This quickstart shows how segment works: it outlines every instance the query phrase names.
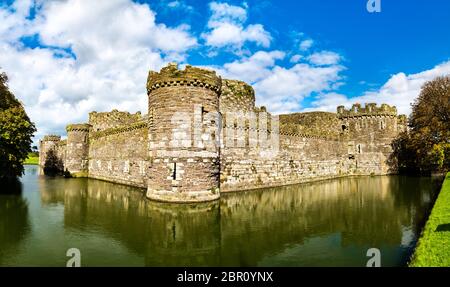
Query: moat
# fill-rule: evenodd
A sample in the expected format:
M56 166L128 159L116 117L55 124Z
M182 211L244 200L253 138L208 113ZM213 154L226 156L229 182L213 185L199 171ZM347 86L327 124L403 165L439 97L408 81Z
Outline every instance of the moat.
M394 176L350 177L276 188L242 192L224 193L219 201L192 205L163 204L147 200L143 190L93 179L79 178L68 179L38 176L38 166L26 166L26 172L17 191L9 194L0 194L0 266L65 266L67 260L66 251L70 248L78 248L81 252L81 266L366 266L366 250L373 247L381 249L381 266L401 266L405 265L414 248L416 241L439 189L441 182L426 178Z

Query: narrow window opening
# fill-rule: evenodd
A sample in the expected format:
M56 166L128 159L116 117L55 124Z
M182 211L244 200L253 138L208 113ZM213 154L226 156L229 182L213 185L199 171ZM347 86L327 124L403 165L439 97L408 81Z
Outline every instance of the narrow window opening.
M173 163L173 175L172 176L173 180L176 180L176 163Z

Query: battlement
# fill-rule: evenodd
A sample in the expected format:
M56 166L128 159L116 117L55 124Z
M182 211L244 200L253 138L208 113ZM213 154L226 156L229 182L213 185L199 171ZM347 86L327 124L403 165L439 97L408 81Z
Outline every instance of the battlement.
M43 137L42 141L59 141L61 140L61 136L57 135L47 135Z
M89 132L91 125L89 124L84 123L82 124L71 124L66 126L66 131L69 132L74 131L78 131Z
M116 127L100 131L93 132L90 136L90 138L95 140L96 139L103 137L124 133L132 131L139 129L144 129L148 128L148 124L147 121L142 120L144 121L139 121L129 125L119 126L121 127Z
M92 131L99 131L118 127L133 124L144 119L139 111L133 114L131 113L114 109L110 112L96 112L96 111L89 113L89 123L92 127Z
M381 116L397 116L397 110L395 106L391 106L387 104L382 104L379 108L376 103L366 103L364 108L358 103L352 105L352 108L347 110L344 106L337 106L337 113L339 118L346 117L372 116L376 115Z
M220 92L222 83L220 76L217 76L215 71L194 67L187 65L184 70L179 70L177 63L170 63L169 65L161 69L160 72L150 71L148 75L147 84L147 92L149 93L154 90L162 87L179 86L196 86L210 89L216 92Z

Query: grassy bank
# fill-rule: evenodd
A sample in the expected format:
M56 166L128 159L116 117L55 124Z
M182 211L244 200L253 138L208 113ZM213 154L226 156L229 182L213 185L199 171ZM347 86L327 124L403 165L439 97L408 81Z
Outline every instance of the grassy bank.
M29 152L28 157L24 162L24 164L31 165L38 165L39 163L39 156L34 153L30 153Z
M436 201L418 244L410 264L411 267L433 266L450 266L450 171L446 176L439 195Z

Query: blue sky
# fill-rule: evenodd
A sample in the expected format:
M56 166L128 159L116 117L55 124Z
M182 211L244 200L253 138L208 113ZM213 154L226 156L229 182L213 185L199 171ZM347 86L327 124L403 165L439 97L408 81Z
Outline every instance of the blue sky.
M0 68L10 76L10 87L21 100L38 127L38 136L49 132L64 133L64 126L69 123L86 121L88 111L105 111L117 108L133 112L139 110L146 112L145 78L149 69L157 70L171 61L213 68L224 77L241 79L253 85L257 96L257 105L266 105L269 111L280 113L315 110L335 111L338 104L350 105L354 102L385 102L396 105L401 113L409 113L411 103L418 94L423 83L437 76L450 74L450 1L442 0L427 1L381 0L381 13L369 13L366 8L367 0L275 1L192 1L188 0L138 1L125 0L93 1L72 0L62 1L23 0L0 2Z

